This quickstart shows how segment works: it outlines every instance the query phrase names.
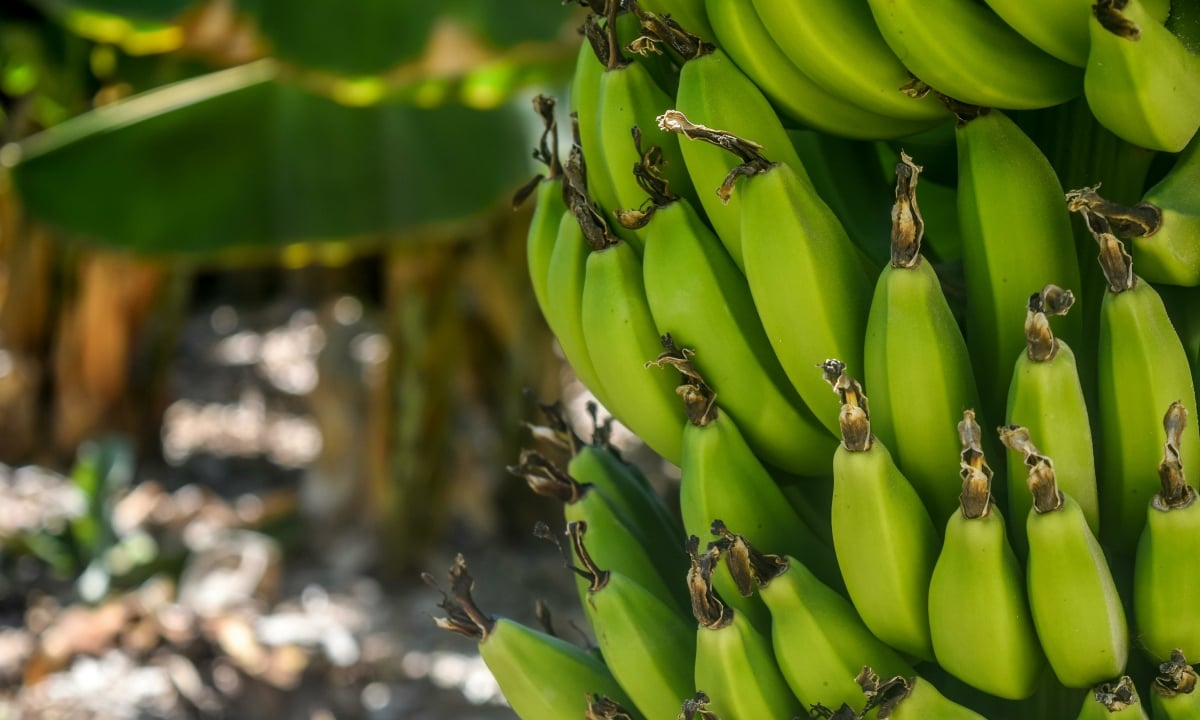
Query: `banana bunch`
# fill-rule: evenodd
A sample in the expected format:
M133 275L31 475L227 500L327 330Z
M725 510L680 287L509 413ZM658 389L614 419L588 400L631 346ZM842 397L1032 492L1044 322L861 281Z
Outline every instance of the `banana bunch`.
M537 199L525 249L535 298L568 363L595 398L590 435L577 429L555 403L510 471L562 506L562 515L535 532L558 545L596 642L587 648L478 609L464 559L455 563L437 624L475 640L517 715L526 720L696 720L977 718L1200 718L1194 659L1200 656L1200 501L1187 473L1200 465L1200 436L1193 422L1200 353L1200 7L1194 0L576 0L585 12L569 95L572 139L560 152L555 101L540 95L533 103L545 126L533 156L547 168L517 194ZM610 442L614 418L679 471L678 505L668 504Z

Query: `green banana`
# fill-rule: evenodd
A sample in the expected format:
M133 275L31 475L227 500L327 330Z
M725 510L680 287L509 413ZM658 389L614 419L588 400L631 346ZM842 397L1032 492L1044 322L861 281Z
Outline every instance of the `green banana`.
M827 90L795 66L773 38L754 7L747 3L730 2L726 0L706 0L706 6L716 37L716 43L754 83L783 116L806 127L841 137L867 139L903 137L949 119L949 114L931 113L927 119L901 119L868 111ZM732 118L720 118L724 122Z
M600 127L597 120L600 104L600 82L606 67L609 49L608 36L593 14L588 14L581 29L583 37L575 63L569 94L569 109L575 116L575 127L583 156L587 158L600 158L602 153L600 145ZM587 184L584 189L605 216L616 208L613 180L604 164L598 161L593 166L586 169Z
M652 151L638 167L641 182L651 194L649 210L636 212L645 223L643 273L648 303L659 333L694 352L693 364L715 388L720 388L723 408L735 418L751 447L765 462L789 472L812 475L827 472L834 445L833 438L808 409L789 382L758 319L748 285L723 246L686 200L673 197L656 171Z
M1120 713L1121 720L1149 720L1149 716L1140 700L1135 685L1129 676L1123 675L1114 682L1103 682L1088 691L1076 720L1106 720Z
M1130 143L1154 150L1177 153L1186 146L1200 126L1200 56L1194 55L1179 38L1150 15L1139 0L1097 0L1089 27L1090 46L1084 80L1085 97L1096 119L1115 134Z
M1134 563L1134 584L1133 607L1138 643L1152 660L1162 661L1177 650L1188 656L1200 656L1200 620L1194 610L1200 607L1200 524L1200 507L1196 490L1187 483L1179 454L1179 448L1186 424L1187 412L1180 403L1172 403L1163 420L1167 437L1158 471L1161 489L1149 502L1146 524L1140 538Z
M731 171L720 191L723 197L731 194L737 177L746 176L739 191L742 195L741 232L745 273L759 317L788 378L818 419L837 434L835 407L818 380L812 379L812 368L831 356L841 357L853 367L861 366L863 338L869 303L869 280L857 251L837 217L815 191L810 182L785 164L768 162L755 142L692 123L679 111L671 109L658 118L660 129L722 146L745 161Z
M640 160L640 153L631 137L631 130L636 127L647 131L654 127L657 115L674 104L672 98L658 86L642 62L624 59L618 51L610 60L608 67L601 77L598 113L594 120L599 126L601 154L598 159L613 180L614 196L612 209L637 207L646 195L633 175L632 169ZM658 146L663 158L663 171L672 191L695 202L696 198L677 139L673 137L664 137ZM642 248L641 231L624 229L618 232L640 252Z
M886 447L872 436L868 403L860 384L846 374L844 362L828 359L822 366L823 376L843 403L839 415L843 441L835 453L833 464L834 486L831 516L835 552L850 599L867 626L880 639L904 653L929 661L934 656L929 625L929 582L938 554L938 534L916 491L899 470Z
M754 8L778 45L800 71L831 94L872 113L910 121L930 121L945 117L944 111L928 94L924 85L916 81L882 36L866 0L815 0L805 3L753 0Z
M523 449L517 464L509 467L509 472L524 479L535 493L561 501L566 523L584 521L599 540L596 550L596 561L605 567L617 570L659 597L664 602L680 608L686 607L687 598L679 592L679 583L670 583L670 576L661 573L648 548L642 529L633 525L615 506L605 493L594 485L581 483L536 451ZM576 580L581 596L586 597L586 584L581 577Z
M579 189L586 181L582 173L583 159L576 144L565 167L564 190L570 210L562 215L546 270L544 319L557 340L565 358L578 378L603 404L608 405L607 397L584 339L583 313L583 294L588 256L593 242L603 242L607 230L600 212ZM598 235L602 240L593 239Z
M895 461L934 518L948 517L958 507L951 490L958 471L959 436L954 427L963 409L977 406L979 401L968 350L932 265L919 254L925 226L917 203L916 190L921 168L904 152L896 166L895 202L892 211L891 260L878 277L865 334L864 379L876 401L870 429L893 454Z
M642 366L659 352L658 333L647 303L641 261L633 247L625 242L613 242L610 235L607 246L594 246L586 262L586 277L583 285L581 317L584 337L598 380L604 391L602 401L615 417L640 437L649 447L672 463L679 464L684 413L675 396L673 382L665 374L646 371Z
M582 716L586 711L589 694L600 693L627 707L632 707L632 703L603 662L587 651L552 635L540 632L509 619L486 616L478 607L471 596L473 582L462 555L458 555L450 572L452 597L444 593L440 606L447 616L434 619L439 627L478 641L479 652L511 707L522 720L557 720ZM425 574L424 581L435 586L431 577Z
M1200 285L1200 198L1194 190L1200 183L1200 134L1181 154L1165 177L1146 192L1139 204L1129 207L1108 201L1097 193L1098 187L1084 188L1067 193L1068 208L1087 209L1089 213L1104 216L1116 236L1128 238L1138 259L1139 275L1150 282L1194 287Z
M1081 68L1086 66L1089 44L1088 24L1090 17L1089 3L1072 0L1044 0L1035 4L1021 0L986 0L989 7L1007 24L1040 49L1062 61Z
M691 53L684 58L674 107L699 123L727 122L729 131L743 137L752 137L805 179L807 174L781 122L762 92L722 51L704 43L694 42L683 46ZM741 196L734 194L723 201L714 191L738 162L730 153L706 143L681 143L680 148L694 187L700 189L699 200L717 235L740 270L745 269L741 248Z
M695 687L703 691L710 700L712 712L724 720L757 720L793 717L801 711L800 704L790 690L775 661L770 640L759 632L742 614L725 605L712 587L712 574L719 563L720 551L718 544L711 544L701 557L699 553L699 538L694 535L689 538L688 549L692 565L687 577L695 617L698 624L696 639Z
M672 346L655 360L657 364L676 368L687 378L678 390L690 420L683 431L683 447L681 464L680 505L686 532L690 535L708 534L714 519L718 518L745 530L746 537L760 546L778 547L807 563L824 582L836 588L843 587L838 565L828 547L791 507L782 491L754 453L733 418L723 412L712 391L690 362L690 355ZM719 591L734 608L760 622L763 614L758 604L746 601L749 594L736 587L724 572L717 572L716 579Z
M884 682L871 667L863 667L855 679L868 701L860 718L878 707L878 720L987 720L983 716L945 697L931 683L917 676L896 676Z
M547 166L547 174L537 176L517 192L513 200L514 209L522 204L530 194L536 193L535 206L527 234L526 252L528 273L538 307L545 317L548 307L546 286L549 276L550 259L554 249L563 217L567 210L565 190L562 177L563 169L558 157L557 124L554 117L555 99L539 94L533 100L534 107L543 120L544 129L533 157Z
M962 448L960 459L962 482L959 510L952 513L947 524L944 542L930 581L929 596L929 619L933 648L939 665L964 682L998 697L1015 700L1027 698L1037 690L1044 662L1029 610L1021 568L1005 534L1005 521L991 501L992 472L981 449L981 432L971 410L966 410L958 427Z
M809 706L818 704L835 707L845 704L856 705L861 701L861 688L853 679L864 663L889 674L912 675L914 670L898 653L873 635L847 600L820 580L799 561L789 556L765 555L754 548L743 536L732 533L722 521L713 523L713 531L724 539L727 566L740 585L755 586L771 614L771 638L778 665L794 694Z
M1020 35L985 5L971 0L869 0L871 10L881 34L891 49L911 72L937 91L958 101L980 106L1019 110L1043 108L1063 103L1079 94L1080 70L1047 54Z
M966 291L966 330L983 405L981 416L996 417L1003 411L1013 368L1012 363L1025 346L1018 329L1024 318L1023 309L1030 294L1051 283L1068 289L1081 287L1069 215L1061 200L1062 188L1046 157L1021 129L1000 111L983 111L971 118L964 116L956 130L958 154L958 202ZM1058 334L1074 346L1081 347L1082 313L1078 312L1060 322Z
M1108 285L1100 307L1098 360L1099 484L1102 535L1113 547L1134 549L1146 520L1145 509L1158 486L1149 477L1149 469L1157 466L1161 456L1159 446L1148 429L1158 426L1163 408L1178 400L1188 407L1196 407L1192 374L1183 345L1168 316L1162 300L1152 286L1134 274L1132 260L1103 218L1082 210L1091 233L1100 246L1100 263ZM1183 464L1200 463L1200 434L1185 434L1179 448Z
M1047 455L1056 459L1056 479L1061 489L1074 498L1081 508L1093 534L1100 536L1100 515L1094 449L1089 416L1073 351L1067 344L1052 334L1047 316L1065 314L1074 304L1074 294L1055 285L1049 285L1029 297L1025 324L1026 350L1017 357L1009 389L1006 418L1009 422L1025 426ZM1026 469L1019 463L1008 463L1008 513L1011 518L1024 519L1032 508L1032 498L1026 486ZM1009 529L1014 548L1022 559L1027 553L1027 544L1023 521Z
M657 595L618 571L599 568L584 545L587 522L577 521L568 524L567 532L579 566L576 570L588 584L585 605L596 632L596 639L610 671L641 713L648 718L669 717L678 708L680 700L692 692L696 634L688 616L678 608L663 602Z
M1042 648L1053 671L1063 686L1080 688L1089 687L1123 673L1128 656L1129 640L1126 618L1108 563L1077 502L1058 489L1053 463L1033 445L1025 428L1014 425L999 428L1001 441L1008 447L1022 454L1029 472L1028 485L1033 496L1033 507L1026 520L1028 541L1027 588L1031 612Z
M1169 661L1162 663L1159 667L1159 673L1152 683L1150 696L1153 715L1156 720L1192 720L1200 716L1200 692L1196 692L1197 674L1184 655L1176 649L1172 651Z

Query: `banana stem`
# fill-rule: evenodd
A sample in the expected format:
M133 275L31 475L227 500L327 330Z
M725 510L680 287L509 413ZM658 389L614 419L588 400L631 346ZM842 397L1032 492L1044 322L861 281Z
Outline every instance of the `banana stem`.
M421 577L425 583L441 592L443 598L438 606L448 614L445 618L434 618L435 624L440 628L457 633L481 642L488 637L495 625L494 619L484 614L475 603L471 595L474 582L468 571L464 558L461 553L456 556L454 564L449 571L452 597L442 590L428 573L423 573Z
M688 537L687 550L691 563L687 576L693 613L698 623L707 629L716 630L726 627L733 621L733 610L725 605L712 587L712 574L720 559L721 549L719 543L710 543L702 557L699 553L699 538L693 535Z
M910 156L901 150L900 161L895 167L896 180L895 199L891 215L892 222L890 243L892 267L910 269L919 265L921 261L920 249L924 231L924 222L917 203L916 192L919 175L923 168L914 164Z
M538 494L556 499L565 504L572 504L581 499L591 486L581 484L537 451L526 449L521 452L517 464L506 468L511 474L524 478L532 490Z
M589 584L589 592L596 592L604 588L608 583L610 576L610 571L599 569L584 545L584 537L588 524L584 521L574 521L567 524L567 531L575 556L584 567L575 569Z
M1140 27L1120 13L1127 4L1128 0L1098 0L1093 7L1093 12L1102 27L1106 30L1124 39L1137 42L1141 36Z
M845 363L836 359L828 359L820 366L825 379L839 396L842 405L839 414L839 422L843 447L852 452L864 452L870 450L875 440L871 432L868 399L858 381L845 374Z
M660 130L679 134L690 140L700 140L725 149L740 158L743 162L730 170L717 192L723 203L727 203L732 195L734 185L739 177L752 175L766 172L777 164L768 160L761 154L762 146L753 141L739 137L729 132L711 128L689 121L683 113L677 110L669 109L656 118Z
M1049 283L1043 290L1030 296L1027 307L1027 315L1024 329L1027 342L1026 352L1029 359L1035 362L1047 362L1057 355L1059 344L1052 332L1047 317L1052 316L1065 315L1074 304L1075 298L1073 292Z
M644 55L647 51L645 45L655 43L665 44L686 62L711 53L715 50L715 46L688 32L669 16L664 17L652 12L643 10L635 0L628 0L629 9L639 18L644 34L630 43L629 49Z
M1149 237L1161 228L1163 221L1162 210L1151 203L1141 202L1131 207L1112 202L1100 196L1097 192L1099 185L1068 191L1065 196L1068 209L1074 212L1085 212L1101 216L1107 221L1113 234L1119 237Z
M1110 292L1117 294L1132 289L1137 281L1133 271L1132 258L1121 241L1112 232L1109 223L1103 216L1092 213L1083 208L1081 211L1089 231L1100 246L1099 261Z
M539 139L538 145L533 152L534 159L546 165L548 170L546 175L538 174L515 192L511 203L514 209L521 206L543 180L556 180L562 177L563 169L558 156L557 123L554 113L555 101L552 97L539 94L533 100L533 105L543 122L543 131Z
M1154 678L1152 689L1164 697L1171 697L1181 694L1189 694L1194 691L1197 681L1197 674L1180 649L1174 649L1168 662L1162 663L1159 667L1159 674Z
M584 720L633 720L633 716L617 702L605 696L599 695L588 695L588 706L585 712Z
M1115 684L1111 682L1105 682L1093 687L1094 699L1101 704L1110 712L1118 712L1139 702L1137 691L1131 678L1126 675L1120 677Z
M1155 509L1163 512L1188 507L1196 501L1197 491L1187 484L1184 474L1180 451L1180 445L1183 431L1186 426L1187 413L1182 404L1177 401L1172 403L1164 417L1164 427L1167 437L1164 447L1163 459L1158 468L1161 490L1153 496L1151 503Z
M671 189L669 181L662 173L662 167L665 160L661 146L653 145L644 149L642 145L642 132L636 124L630 131L640 160L634 164L633 173L640 188L650 196L641 208L616 211L617 220L623 226L629 229L637 229L645 226L656 211L680 199Z
M744 537L729 530L722 520L717 519L712 522L711 533L720 536L725 543L724 548L727 566L742 596L750 597L755 587L764 588L774 579L788 570L790 563L786 557L763 553L754 548Z
M719 720L718 716L708 708L711 699L702 691L698 691L693 698L685 700L682 705L679 717L683 720Z
M661 342L665 350L654 359L645 363L646 367L661 368L665 366L673 367L681 373L682 377L680 385L676 387L676 393L682 398L685 408L685 413L692 424L703 428L717 419L716 392L708 385L690 360L695 353L689 348L677 348L669 332L661 337Z
M604 215L592 201L587 192L586 162L577 137L564 166L564 197L571 214L579 224L586 242L593 251L598 251L617 244L619 240L612 235Z
M896 706L911 694L916 678L906 678L902 676L896 676L884 681L879 676L872 668L864 666L855 679L862 689L867 701L862 713L863 717L874 708L880 708L880 717L889 717L895 710Z
M963 412L963 419L958 426L959 436L963 448L960 458L960 475L962 479L962 490L960 496L960 508L964 517L970 519L984 518L989 514L992 500L991 487L993 472L987 463L981 447L981 429L975 419L974 410L968 409Z
M1033 444L1027 429L1021 426L1013 424L998 428L1000 439L1005 446L1022 454L1028 470L1027 485L1033 497L1033 507L1040 514L1059 510L1065 503L1064 497L1058 489L1053 464L1050 458L1042 454Z

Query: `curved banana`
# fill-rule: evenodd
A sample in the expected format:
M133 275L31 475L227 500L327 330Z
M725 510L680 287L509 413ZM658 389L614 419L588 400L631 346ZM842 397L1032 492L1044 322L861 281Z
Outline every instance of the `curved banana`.
M595 693L603 694L628 707L632 707L630 700L603 662L587 651L557 637L540 632L509 619L487 616L477 606L471 596L473 582L462 555L458 555L450 572L452 597L444 593L440 606L447 616L434 619L437 626L477 641L480 654L515 713L524 720L559 720L584 716L589 695ZM424 575L425 582L433 584L430 576Z
M904 88L920 89L907 68L885 41L865 0L815 0L803 3L754 0L754 8L776 43L799 70L829 93L870 112L910 121L930 121L945 117L944 110L929 94L904 92Z
M977 407L979 400L968 350L932 265L920 255L924 224L917 202L916 189L921 169L904 152L896 166L895 202L892 209L891 260L878 277L865 334L864 380L875 398L871 430L892 453L896 463L917 492L932 517L947 518L958 508L953 490L957 485L960 438L955 428L963 409Z
M1008 109L1035 109L1058 105L1080 94L1080 69L1067 64L1044 52L1011 28L988 7L973 0L869 0L872 13L883 37L891 49L912 73L940 93L969 104Z
M563 502L563 515L567 523L581 521L586 523L598 540L594 549L597 563L620 572L662 599L680 608L686 607L686 594L680 592L679 583L662 574L650 553L642 530L630 522L601 489L594 485L581 483L536 451L523 449L516 465L508 467L509 472L524 479L535 493ZM583 577L576 577L581 597L586 597L587 586Z
M1139 541L1134 564L1134 622L1138 643L1152 660L1162 661L1178 650L1186 656L1200 656L1200 620L1194 611L1200 604L1200 505L1197 499L1197 491L1187 483L1178 452L1186 424L1187 412L1180 403L1172 403L1163 420L1167 437L1158 471L1161 489L1149 502L1146 524Z
M535 159L547 165L547 174L537 176L514 196L514 208L519 206L532 193L536 194L535 206L527 234L526 252L528 273L538 307L545 317L548 308L546 288L550 262L563 217L567 210L563 180L563 169L558 157L557 124L554 117L555 99L539 94L533 100L534 107L543 120L544 129L534 153Z
M588 258L593 244L607 242L607 228L599 211L581 189L587 183L583 171L583 157L576 144L564 168L564 189L569 210L562 215L546 270L544 319L557 340L565 358L581 382L607 407L609 402L584 338L583 312L583 296Z
M1160 446L1148 429L1158 427L1165 407L1178 400L1186 407L1196 407L1192 373L1182 344L1159 295L1150 284L1134 274L1132 260L1103 218L1083 211L1086 221L1100 248L1100 262L1108 287L1100 307L1098 361L1099 487L1102 537L1115 548L1135 548L1147 518L1145 509L1158 488L1150 472L1161 459ZM1183 464L1200 463L1200 435L1189 433L1183 436L1179 450Z
M1108 201L1097 193L1098 187L1084 188L1067 193L1068 208L1082 209L1106 219L1115 235L1128 238L1138 259L1139 275L1150 282L1193 287L1200 286L1200 199L1194 189L1200 185L1200 135L1197 135L1177 159L1174 165L1164 178L1148 190L1137 205L1129 207Z
M581 29L583 37L576 60L568 96L570 110L575 116L575 128L584 158L601 158L599 114L601 78L606 68L609 49L608 36L593 14L588 14ZM615 190L606 165L597 160L594 165L585 169L587 184L583 189L601 209L604 215L619 207L615 204Z
M1071 0L1046 0L1036 3L1023 2L1019 0L986 0L989 7L1006 23L1034 45L1059 60L1081 68L1086 65L1089 45L1088 23L1091 15L1088 3Z
M1131 678L1126 674L1114 681L1100 683L1088 691L1076 720L1113 720L1149 720L1149 716L1140 700L1137 690Z
M1028 484L1033 497L1033 507L1026 520L1029 548L1027 570L1027 589L1030 607L1040 643L1050 665L1060 682L1067 687L1089 687L1123 673L1128 657L1129 639L1125 613L1104 552L1089 528L1078 502L1058 489L1053 463L1033 445L1025 428L1010 424L999 429L1001 441L1008 447L1023 454L1029 472Z
M833 458L834 491L831 515L835 553L851 600L868 628L883 641L909 655L928 660L934 657L929 625L929 582L938 554L938 534L918 494L897 467L886 447L872 436L867 398L858 382L845 374L845 365L839 360L827 360L822 367L823 376L843 403L839 416L843 439Z
M631 245L623 241L592 251L587 260L581 312L584 339L604 393L601 399L614 416L640 437L649 447L672 463L679 464L685 416L673 390L675 384L667 374L645 370L643 365L659 353L658 333L647 303L640 259Z
M835 443L790 384L759 321L748 285L725 249L686 200L673 197L657 175L651 157L639 165L640 183L652 193L650 209L641 214L647 223L644 230L643 273L648 303L660 335L669 335L677 345L689 348L692 364L721 395L722 407L736 420L754 451L767 463L792 473L812 475L827 472Z
M694 55L685 57L674 107L699 123L724 123L730 132L743 137L752 137L778 159L807 179L807 174L781 122L762 92L721 50L702 43L694 43ZM704 212L739 269L745 270L741 247L741 195L735 194L723 201L716 191L738 161L734 156L720 148L704 143L687 143L679 146Z
M1049 285L1028 299L1025 324L1026 350L1017 357L1009 389L1006 418L1008 422L1024 426L1048 456L1056 458L1056 479L1060 488L1076 500L1083 512L1093 535L1100 536L1100 513L1092 432L1074 352L1051 332L1047 316L1065 314L1074 304L1074 294L1055 285ZM1027 473L1023 464L1008 463L1008 516L1020 520L1027 516L1032 506L1032 498L1026 486ZM1010 530L1013 547L1023 559L1028 551L1023 522L1015 522Z
M1200 692L1196 691L1197 681L1197 674L1184 655L1176 649L1171 652L1170 659L1159 666L1159 673L1155 678L1151 686L1150 699L1153 715L1158 720L1189 720L1200 716Z
M638 207L645 198L645 193L631 171L642 158L631 132L635 127L646 133L655 127L657 115L673 105L673 99L657 85L645 66L637 60L627 60L617 52L600 79L600 103L596 120L599 126L601 155L589 161L604 164L608 175L613 179L613 210ZM695 202L696 197L677 139L672 136L664 136L656 143L663 158L663 173L672 191ZM618 234L635 245L640 254L643 235L639 230L622 230Z
M913 675L913 669L898 653L873 635L847 600L813 575L801 562L789 556L771 555L760 553L742 536L733 533L720 521L712 529L724 539L726 560L732 575L742 583L755 586L771 614L771 634L774 651L780 670L794 693L807 706L818 704L836 708L844 704L855 706L861 702L861 688L853 679L864 663L891 675Z
M878 708L880 719L903 720L988 720L981 715L945 697L931 683L917 676L896 676L883 681L873 668L864 666L855 679L868 699L861 717Z
M1151 17L1140 0L1097 0L1089 25L1090 47L1084 79L1085 96L1096 119L1115 134L1130 143L1154 150L1177 153L1185 147L1200 127L1200 58L1160 22Z
M648 718L669 718L679 706L680 699L692 693L696 634L690 618L677 607L664 603L657 595L618 571L599 568L583 542L587 527L586 522L570 522L567 530L576 559L580 566L577 570L588 584L585 606L595 629L596 639L609 669L641 713Z
M956 129L958 156L958 203L966 292L966 330L985 417L997 417L1003 411L1013 368L1012 362L1024 348L1023 336L1017 331L1024 319L1024 309L1028 296L1049 284L1070 288L1082 287L1068 211L1060 200L1063 191L1053 168L1032 140L1001 111L985 111L971 118L964 117ZM1083 308L1059 322L1059 335L1074 346L1081 347Z
M718 518L744 530L748 539L758 545L777 547L808 564L823 581L836 588L843 586L837 562L829 548L792 508L784 494L748 444L737 423L722 410L713 393L689 362L689 355L672 348L660 355L656 363L678 368L688 380L678 389L690 420L683 431L683 447L681 464L680 505L686 532L690 535L708 534L714 520ZM755 614L757 605L742 600L749 595L749 588L736 588L725 573L717 571L716 582L727 602L743 613Z
M698 536L692 535L687 546L693 564L687 578L692 597L692 608L697 622L696 643L695 687L710 697L711 711L723 720L763 720L767 718L791 718L801 713L801 705L790 690L775 661L770 640L759 632L742 614L725 605L712 586L712 573L719 564L720 550L714 543L700 556Z
M724 197L733 192L733 182L743 174L741 225L742 248L746 277L759 316L788 378L818 419L837 434L835 406L811 369L832 355L844 358L853 368L861 365L870 286L859 254L836 215L816 193L811 183L784 164L770 162L761 155L757 143L692 123L679 111L672 109L659 118L659 128L693 139L720 145L742 158L745 163L733 169L720 189Z
M962 443L961 463L962 487L959 510L952 513L947 524L944 542L930 581L929 596L929 616L932 644L939 665L963 682L998 697L1014 700L1027 698L1037 690L1045 663L1030 615L1021 568L1006 537L1004 519L991 501L992 471L987 464L980 445L981 433L971 410L965 410L958 428Z
M949 113L941 114L931 111L927 119L901 119L869 111L847 101L839 95L828 91L795 66L773 38L754 7L747 3L730 2L726 0L706 0L706 7L716 35L716 43L759 88L782 115L807 127L841 137L861 139L876 139L902 137L949 120ZM710 122L728 122L730 118L720 118ZM750 132L748 137L758 137Z

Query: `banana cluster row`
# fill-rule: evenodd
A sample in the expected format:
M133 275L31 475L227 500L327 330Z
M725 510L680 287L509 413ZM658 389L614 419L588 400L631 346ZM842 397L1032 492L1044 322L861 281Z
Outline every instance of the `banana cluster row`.
M590 0L570 94L573 143L560 160L554 100L535 99L546 129L534 154L548 169L518 195L537 195L526 251L536 301L574 371L607 411L680 470L679 509L670 508L609 444L610 424L597 421L585 442L556 406L545 406L544 447L525 451L510 471L563 504L567 558L597 645L586 649L477 609L464 561L454 565L440 625L473 638L519 717L531 719L1001 718L1132 717L1200 718L1192 659L1200 656L1200 508L1183 470L1200 466L1200 434L1189 423L1200 359L1200 66L1185 37L1200 34L1200 7L1166 0L986 0L753 0Z

